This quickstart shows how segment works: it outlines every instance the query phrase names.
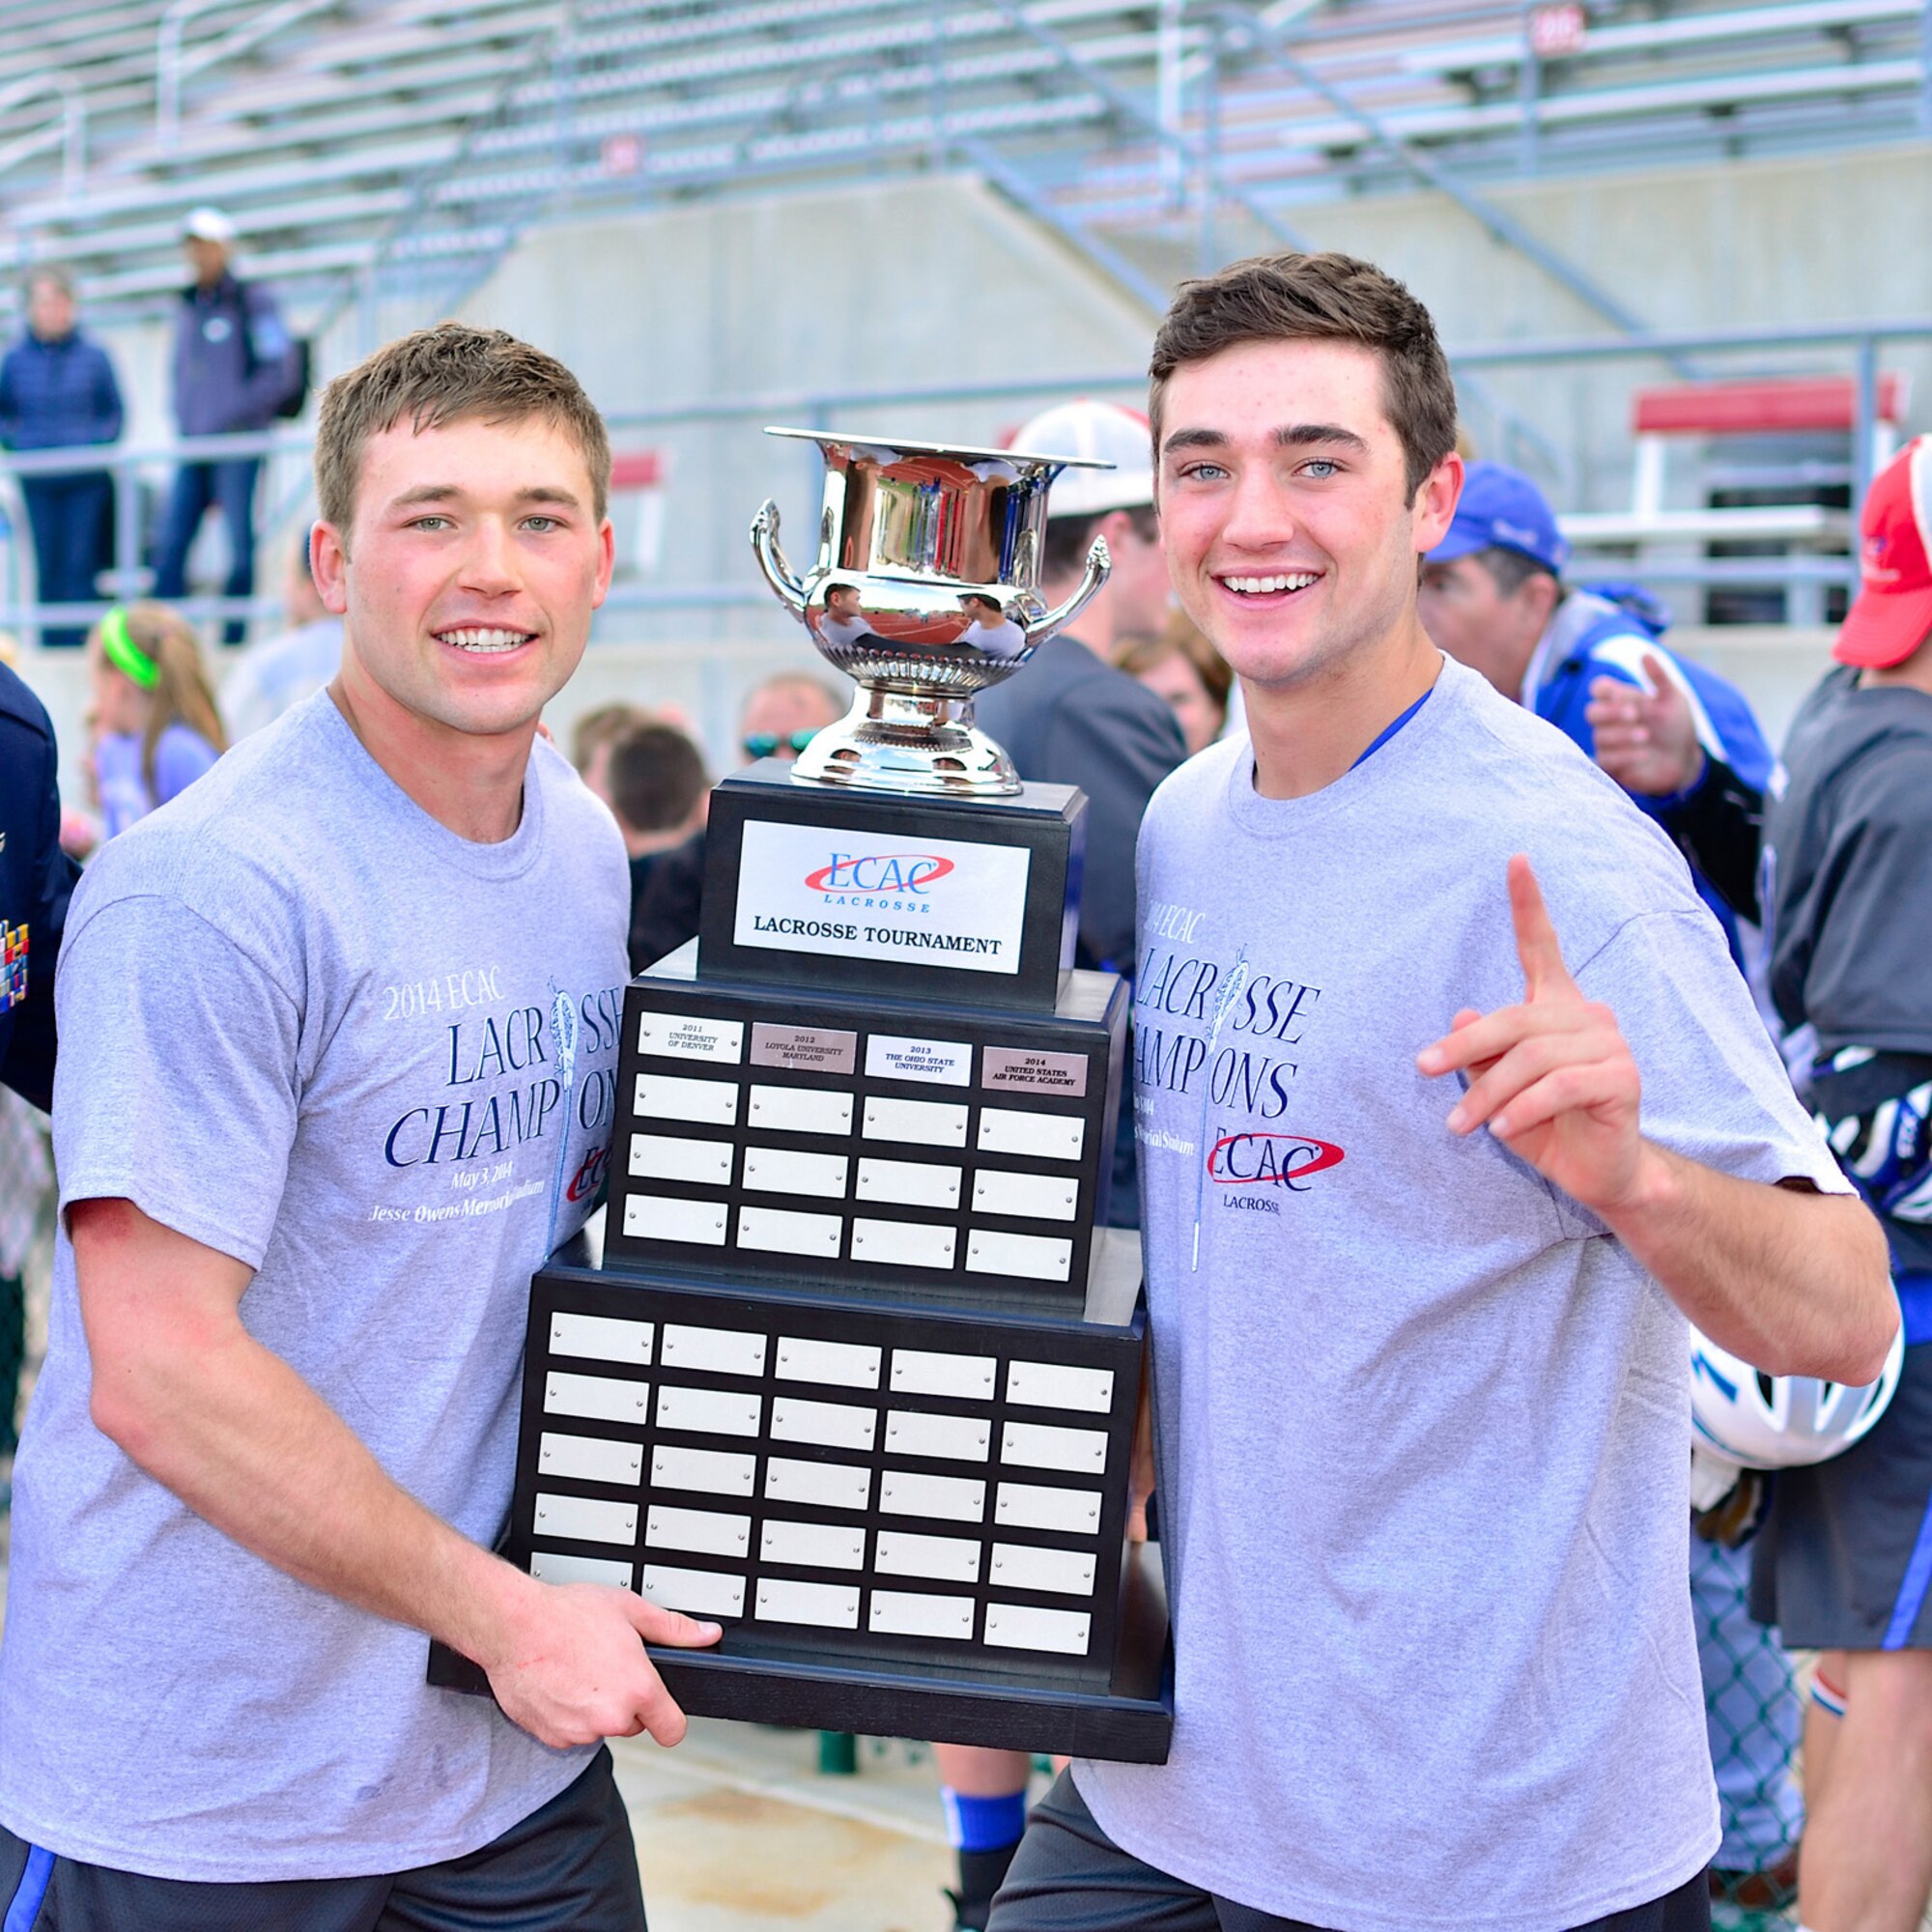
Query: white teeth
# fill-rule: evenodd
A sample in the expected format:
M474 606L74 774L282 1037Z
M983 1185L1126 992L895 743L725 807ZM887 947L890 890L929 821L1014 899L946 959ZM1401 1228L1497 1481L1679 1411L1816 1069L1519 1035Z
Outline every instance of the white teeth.
M469 628L447 631L438 634L442 642L465 650L480 652L501 652L516 648L529 640L530 633L497 628Z
M1262 577L1224 577L1221 581L1229 588L1242 594L1259 594L1304 588L1317 582L1319 573L1301 573Z

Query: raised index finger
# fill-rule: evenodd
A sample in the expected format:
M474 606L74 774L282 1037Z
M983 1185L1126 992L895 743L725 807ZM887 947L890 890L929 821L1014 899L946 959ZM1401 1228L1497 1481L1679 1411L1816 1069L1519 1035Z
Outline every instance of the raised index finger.
M1508 883L1516 940L1525 981L1525 999L1530 1002L1555 994L1576 991L1561 953L1560 945L1527 857L1520 854L1509 861Z

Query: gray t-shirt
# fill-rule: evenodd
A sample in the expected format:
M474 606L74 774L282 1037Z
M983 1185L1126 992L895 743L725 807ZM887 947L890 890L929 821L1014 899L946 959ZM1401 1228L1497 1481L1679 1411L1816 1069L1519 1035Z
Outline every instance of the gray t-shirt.
M250 1332L306 1378L404 1489L481 1544L494 1542L508 1515L529 1274L588 1213L610 1136L628 895L624 852L611 817L548 743L533 746L518 831L501 844L467 843L419 810L370 759L324 693L231 753L213 772L105 847L75 893L56 991L63 1042L53 1115L62 1201L113 1196L256 1270L240 1309ZM0 1819L20 1837L76 1860L180 1880L242 1881L367 1874L449 1859L488 1842L569 1783L587 1753L546 1749L484 1700L427 1688L425 1638L295 1581L205 1523L94 1428L71 1248L58 1245L48 1348L15 1470L12 1575L0 1665Z
M1687 1325L1664 1294L1598 1222L1484 1132L1460 1140L1444 1124L1458 1089L1419 1074L1413 1057L1466 1005L1490 1011L1523 996L1505 887L1510 855L1531 856L1569 964L1586 994L1614 1008L1643 1074L1643 1130L1664 1146L1740 1176L1844 1190L1828 1151L1793 1096L1720 935L1667 838L1564 736L1448 661L1427 704L1370 758L1313 797L1272 802L1256 794L1246 741L1210 747L1155 795L1141 841L1136 1050L1165 1544L1177 1643L1177 1724L1166 1767L1079 1764L1077 1780L1103 1830L1142 1860L1255 1909L1350 1932L1555 1932L1665 1893L1698 1871L1719 1841L1687 1577L1689 1422Z

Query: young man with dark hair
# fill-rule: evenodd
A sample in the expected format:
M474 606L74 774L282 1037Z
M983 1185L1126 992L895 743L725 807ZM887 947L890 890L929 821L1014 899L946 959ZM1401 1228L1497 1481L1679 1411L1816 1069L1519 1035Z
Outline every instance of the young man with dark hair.
M1878 1232L1795 1100L1720 939L1670 844L1564 739L1434 647L1416 615L1417 562L1448 530L1461 480L1450 378L1426 309L1387 275L1350 257L1279 255L1182 286L1154 344L1151 415L1164 545L1180 601L1243 681L1250 734L1197 756L1155 796L1142 838L1136 1046L1164 1536L1176 1634L1176 1732L1165 1767L1080 1763L1038 1808L991 1918L993 1932L1095 1925L1183 1931L1686 1932L1709 1923L1704 1875L1718 1831L1685 1577L1690 1438L1684 1317L1767 1369L1862 1380L1876 1374L1896 1322Z
M608 767L612 808L629 860L631 882L630 960L633 973L640 972L697 934L701 896L709 780L697 745L675 725L654 722L636 726L611 746Z
M538 1581L489 1552L508 1514L529 1273L588 1214L609 1141L624 963L622 844L536 722L580 660L613 562L602 422L568 370L500 332L449 324L395 341L329 386L319 422L315 578L346 630L340 674L102 852L74 894L62 958L55 1141L63 1196L48 1351L16 1466L12 1575L0 1668L0 1893L12 1920L72 1932L355 1931L403 1923L643 1932L636 1858L602 1738L643 1730L673 1744L685 1727L639 1641L705 1642L717 1633L609 1586ZM485 1667L496 1702L428 1688L425 1632Z

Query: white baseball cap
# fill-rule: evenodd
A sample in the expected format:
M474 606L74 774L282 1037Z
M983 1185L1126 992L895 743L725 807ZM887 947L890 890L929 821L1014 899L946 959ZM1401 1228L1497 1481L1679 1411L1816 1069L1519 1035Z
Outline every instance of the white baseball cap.
M185 219L182 232L184 239L192 239L226 245L232 244L236 235L235 224L225 213L217 208L204 205L193 209Z
M1116 509L1151 506L1154 499L1150 423L1145 416L1121 405L1083 398L1052 408L1030 419L1015 434L1011 445L1020 452L1079 457L1113 464L1112 469L1066 469L1051 486L1049 517L1097 516Z

